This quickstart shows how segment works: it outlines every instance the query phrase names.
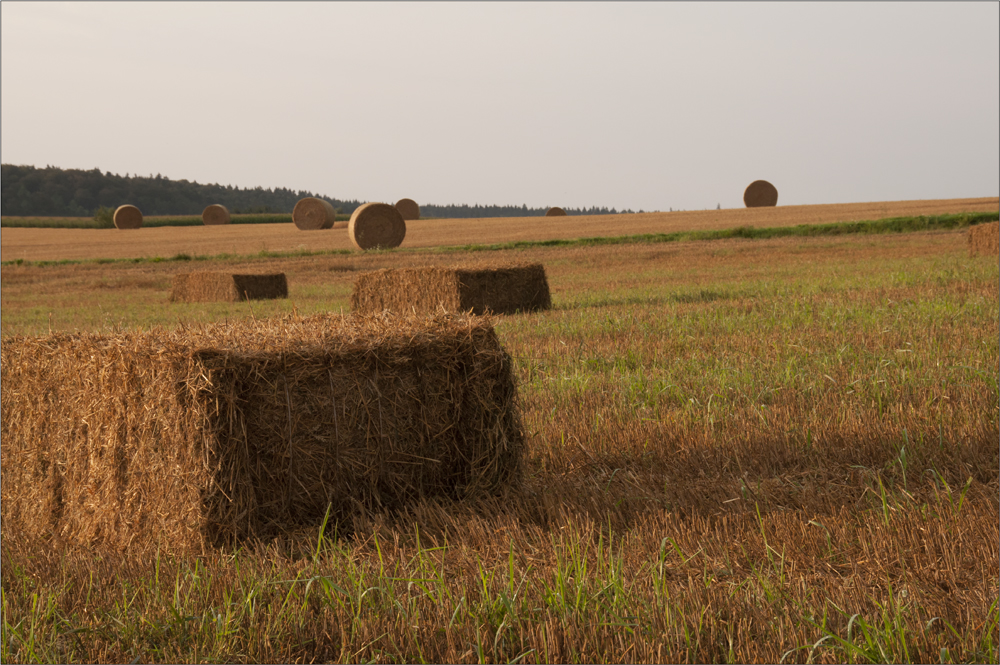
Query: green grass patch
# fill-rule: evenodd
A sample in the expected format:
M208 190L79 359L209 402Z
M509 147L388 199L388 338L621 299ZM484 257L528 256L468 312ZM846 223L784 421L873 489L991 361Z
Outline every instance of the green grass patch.
M883 234L956 229L999 220L1000 212L983 213L964 213L934 216L904 217L864 221L778 227L759 227L742 226L729 229L634 235L536 241L518 241L507 243L466 245L441 248L446 251L492 251L538 247L567 246L589 246L646 243L661 243L691 241L707 241L736 238L749 239L766 239L788 237L803 237L834 236L850 234Z

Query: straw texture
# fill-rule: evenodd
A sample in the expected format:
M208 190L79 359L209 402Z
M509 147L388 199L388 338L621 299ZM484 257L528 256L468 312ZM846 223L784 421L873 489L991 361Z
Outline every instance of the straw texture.
M284 273L268 274L233 274L218 272L200 271L188 273L174 275L172 292L170 298L171 302L199 302L222 301L236 302L246 300L287 298L288 294L287 280Z
M968 231L968 244L970 257L979 255L988 256L996 256L1000 255L1000 222L991 222L993 223L982 224L971 226Z
M348 235L353 245L360 250L394 248L400 246L405 237L406 231L405 220L395 206L383 203L370 202L359 207L353 212L348 225Z
M495 263L446 268L434 267L378 270L360 275L356 280L351 299L352 311L363 313L380 312L386 310L400 312L470 312L474 314L526 312L551 308L551 299L544 268L541 264Z
M118 207L113 214L113 221L116 228L121 229L136 229L141 228L143 220L143 216L140 210L135 206L126 204Z
M189 551L272 537L319 524L328 510L335 521L375 508L395 509L427 495L457 499L501 493L519 481L524 440L511 364L488 319L476 317L324 316L207 325L195 328L6 338L0 352L3 379L0 518L4 525L38 539L99 549Z
M224 225L231 223L231 216L227 208L220 204L213 204L206 207L202 214L202 220L205 225Z
M764 180L756 180L747 187L744 193L744 202L747 207L771 207L776 206L778 198L778 193L776 188L770 183Z
M335 222L336 212L332 205L328 201L313 197L306 197L298 201L293 209L292 218L297 228L301 230L322 230L332 228Z
M396 203L395 206L405 221L416 220L420 218L420 209L418 204L410 198L403 198Z

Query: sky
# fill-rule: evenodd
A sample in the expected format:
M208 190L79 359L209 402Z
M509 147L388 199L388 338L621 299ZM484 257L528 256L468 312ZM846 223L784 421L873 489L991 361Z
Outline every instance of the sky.
M245 187L284 187L349 200L393 202L406 196L422 204L477 204L691 210L742 207L742 192L752 180L767 179L779 189L779 205L999 196L1000 184L1000 4L994 2L682 3L666 2L334 2L0 2L0 162L89 169Z

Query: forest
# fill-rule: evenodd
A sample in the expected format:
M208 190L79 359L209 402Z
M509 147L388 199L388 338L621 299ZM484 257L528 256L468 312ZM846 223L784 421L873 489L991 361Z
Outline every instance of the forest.
M0 168L0 216L93 216L99 208L114 208L126 203L136 205L146 215L199 215L209 204L223 204L234 214L253 213L290 213L298 199L313 196L326 199L343 213L350 213L362 202L356 201L343 201L306 191L296 191L284 188L241 188L230 185L206 184L166 178L158 174L146 176L128 174L124 176L96 169L84 170L2 164Z
M95 215L100 208L115 208L125 203L135 205L147 216L178 215L199 215L209 204L222 204L235 214L262 213L290 213L298 200L305 197L317 197L329 201L340 214L349 214L364 202L357 200L343 200L307 191L282 188L241 188L230 185L208 184L166 178L160 175L116 174L96 168L87 170L4 164L0 166L0 215L43 217L72 216L87 217ZM421 217L467 218L542 216L548 209L514 205L425 204L420 201ZM593 207L588 209L563 207L569 215L613 214L633 211Z

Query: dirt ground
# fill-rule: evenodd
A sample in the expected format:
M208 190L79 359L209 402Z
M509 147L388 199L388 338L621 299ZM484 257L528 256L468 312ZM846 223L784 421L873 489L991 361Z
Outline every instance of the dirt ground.
M992 211L1000 210L1000 198L982 198L859 203L697 211L661 212L592 216L420 220L409 222L403 248L417 248L524 241L723 229L741 226L770 227L866 220L894 217ZM163 227L124 231L115 229L62 229L4 228L0 234L0 256L4 261L158 257L169 257L183 253L195 256L226 254L250 255L264 250L276 252L351 249L345 223L328 230L300 232L292 223L198 227Z

